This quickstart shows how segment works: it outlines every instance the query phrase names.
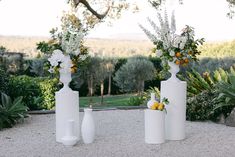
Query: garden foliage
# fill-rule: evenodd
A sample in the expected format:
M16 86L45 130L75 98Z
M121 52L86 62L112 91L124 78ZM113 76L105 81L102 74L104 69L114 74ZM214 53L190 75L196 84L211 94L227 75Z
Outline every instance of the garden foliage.
M23 97L23 101L27 107L31 110L46 109L53 109L55 105L55 99L54 95L55 93L58 89L57 87L58 81L57 79L41 78L40 77L36 78L24 75L20 76L12 76L10 79L9 88L9 92L10 96L15 97L21 96Z
M11 127L21 120L27 116L27 112L28 108L24 105L23 100L22 102L23 97L19 97L14 99L14 101L7 95L3 93L1 93L0 110L0 130L4 128L8 128Z
M123 91L129 92L133 91L137 91L140 93L144 91L144 86L145 81L150 80L151 80L154 78L155 70L153 63L148 60L147 58L140 56L135 56L137 57L130 58L126 61L128 62L122 66L115 74L114 80L121 89Z
M220 68L213 72L207 72L200 74L194 70L186 73L186 77L180 77L187 81L188 86L188 90L187 111L186 109L187 115L187 120L218 120L218 118L222 113L225 117L228 116L234 107L234 99L235 91L233 88L235 81L233 81L235 74L234 70L231 66L230 71L226 71Z

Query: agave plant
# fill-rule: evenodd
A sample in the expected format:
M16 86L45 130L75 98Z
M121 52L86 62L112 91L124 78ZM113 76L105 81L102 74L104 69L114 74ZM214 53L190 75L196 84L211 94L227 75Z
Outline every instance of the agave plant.
M211 74L210 72L205 72L202 74L193 69L190 72L186 71L186 75L185 76L179 75L179 78L185 81L187 81L188 86L187 87L188 94L189 96L193 96L198 94L204 91L207 91L214 90L216 85L221 82L227 83L229 75L231 75L235 76L235 70L231 67L229 72L226 71L221 68L220 68L216 70Z
M183 75L179 76L179 78L187 82L188 85L187 86L188 95L191 96L197 95L203 91L207 90L207 91L211 90L212 86L214 85L213 80L212 80L209 72L206 72L202 75L195 70L193 69L192 68L191 72L186 71L186 77L182 76Z
M228 78L228 82L222 81L217 85L218 89L219 93L220 92L219 96L213 101L216 101L217 103L216 107L213 109L214 111L225 107L229 107L232 110L235 106L235 75L229 75Z
M7 128L11 127L17 123L20 120L28 116L27 113L28 108L23 104L22 99L24 97L19 97L13 100L7 95L3 93L1 93L0 113L0 114L0 130L3 128Z

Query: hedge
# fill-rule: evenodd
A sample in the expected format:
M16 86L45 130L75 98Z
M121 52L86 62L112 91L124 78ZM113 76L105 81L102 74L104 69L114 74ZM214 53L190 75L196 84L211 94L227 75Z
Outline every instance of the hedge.
M38 77L36 78L24 75L20 75L22 76L11 76L10 78L9 87L9 91L8 91L10 96L13 97L23 96L23 101L29 108L31 110L47 109L50 110L50 109L54 109L55 105L55 93L58 89L58 80L56 79L44 78Z

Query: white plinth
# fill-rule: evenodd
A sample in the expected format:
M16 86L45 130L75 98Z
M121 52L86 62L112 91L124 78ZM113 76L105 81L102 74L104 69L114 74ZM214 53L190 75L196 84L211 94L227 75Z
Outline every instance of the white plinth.
M160 111L156 110L147 109L144 111L145 115L145 142L149 144L157 144L164 143L165 141L165 113L164 111Z
M63 142L62 139L66 134L66 127L69 120L74 120L74 131L73 129L74 137L75 135L78 139L79 141L80 137L79 116L79 94L77 91L73 91L69 88L64 88L55 93L56 99L56 141L61 143Z
M181 140L185 138L185 132L186 112L186 91L187 83L183 81L161 81L161 99L166 98L168 98L169 102L170 102L166 107L167 112L165 120L166 139L171 140Z

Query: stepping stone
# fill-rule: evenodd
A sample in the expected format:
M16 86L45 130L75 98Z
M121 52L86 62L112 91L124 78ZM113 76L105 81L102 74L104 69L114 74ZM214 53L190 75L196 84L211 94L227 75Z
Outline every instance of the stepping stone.
M235 127L235 107L227 118L226 117L225 124L228 126Z

